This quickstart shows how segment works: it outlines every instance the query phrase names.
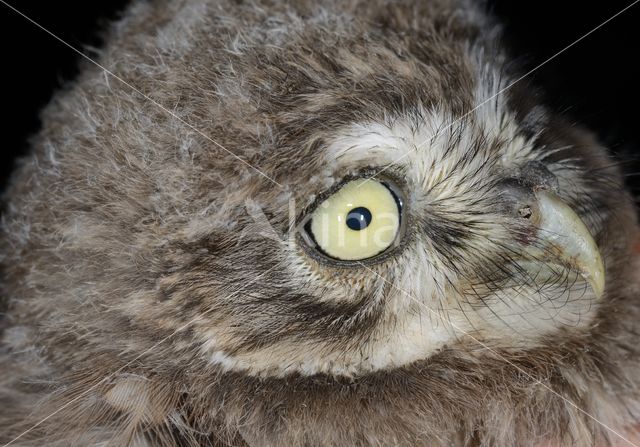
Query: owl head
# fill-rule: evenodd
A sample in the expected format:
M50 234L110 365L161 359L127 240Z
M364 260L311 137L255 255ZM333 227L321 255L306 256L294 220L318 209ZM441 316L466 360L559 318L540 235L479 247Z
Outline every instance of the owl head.
M203 392L222 383L278 383L279 399L289 383L374 383L386 390L386 378L427 376L425 364L460 377L489 358L494 372L521 358L545 370L556 354L587 339L595 326L605 327L607 305L621 301L630 272L625 260L635 228L634 212L617 169L591 134L551 111L503 51L498 28L476 5L465 1L401 2L250 3L187 1L161 4L136 3L112 30L99 61L110 73L88 63L78 81L59 94L45 111L43 130L34 141L34 154L23 161L11 185L4 227L5 285L18 326L29 327L63 376L98 378L114 370L150 377L178 377L184 391L197 381Z

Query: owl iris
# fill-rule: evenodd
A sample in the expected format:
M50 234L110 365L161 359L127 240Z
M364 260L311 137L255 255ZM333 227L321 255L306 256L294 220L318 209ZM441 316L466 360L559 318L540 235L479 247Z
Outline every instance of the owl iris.
M313 211L308 231L316 246L315 249L328 257L345 261L353 261L369 259L385 251L398 239L401 217L401 203L397 196L387 184L369 179L358 179L346 183L337 191L325 200Z

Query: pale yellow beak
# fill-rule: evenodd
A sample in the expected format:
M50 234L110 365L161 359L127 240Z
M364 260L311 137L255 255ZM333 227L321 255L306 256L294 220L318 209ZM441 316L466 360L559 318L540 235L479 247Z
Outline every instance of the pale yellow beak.
M545 245L544 249L543 260L552 263L560 264L575 271L588 282L597 298L602 296L605 286L605 269L602 257L596 243L586 226L577 214L554 194L548 191L537 191L536 196L538 209L533 212L531 219L538 229L538 239Z

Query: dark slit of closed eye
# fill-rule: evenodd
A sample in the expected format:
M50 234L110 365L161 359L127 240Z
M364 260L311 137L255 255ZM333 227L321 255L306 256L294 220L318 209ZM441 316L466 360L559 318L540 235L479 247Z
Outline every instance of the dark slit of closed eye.
M349 228L353 230L358 231L362 230L369 226L372 220L372 216L370 211L364 207L358 207L353 209L347 214L346 219L346 224Z

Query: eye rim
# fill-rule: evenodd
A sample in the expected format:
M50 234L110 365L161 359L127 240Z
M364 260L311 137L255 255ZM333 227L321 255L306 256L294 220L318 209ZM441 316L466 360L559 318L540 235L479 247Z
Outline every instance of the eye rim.
M380 169L368 168L358 173L345 176L337 183L317 196L315 200L306 208L296 224L296 240L298 244L309 257L322 264L333 267L349 268L358 267L362 264L367 265L378 264L395 256L405 248L405 231L407 227L408 211L406 196L400 185L405 185L396 176L387 174L383 175L376 175ZM383 251L369 258L358 260L341 260L327 255L318 245L308 228L310 225L312 216L317 207L351 181L369 178L385 186L391 193L397 205L400 223L394 241Z

